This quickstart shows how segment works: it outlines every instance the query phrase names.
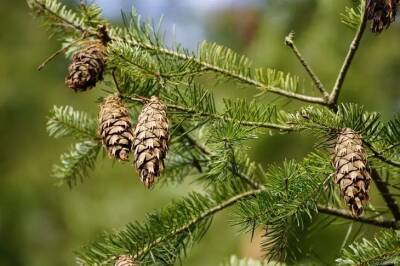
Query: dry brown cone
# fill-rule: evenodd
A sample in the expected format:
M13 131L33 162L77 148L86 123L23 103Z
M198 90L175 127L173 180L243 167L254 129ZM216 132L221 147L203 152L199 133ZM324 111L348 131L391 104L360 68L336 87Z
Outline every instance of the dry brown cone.
M121 255L117 260L114 265L115 266L139 266L139 264L135 262L133 256L129 255Z
M367 19L372 21L371 31L375 33L380 33L384 29L389 27L395 20L396 15L399 2L399 0L367 0L366 13L367 11Z
M103 102L100 106L100 110L98 119L99 127L99 134L101 137L103 145L107 150L110 156L123 161L127 161L132 147L133 139L132 125L127 108L124 105L120 97L112 95L105 98Z
M65 80L65 85L77 92L80 91L85 91L95 86L97 82L103 79L103 73L105 68L106 62L106 48L101 41L92 41L73 55L72 61L68 69L69 72Z
M368 191L371 178L367 162L367 155L362 145L362 137L350 128L343 128L339 133L337 139L332 162L336 170L335 177L335 181L340 187L343 196L351 211L354 216L359 216L362 214L363 208L368 202Z
M140 113L134 134L134 141L133 148L135 160L135 165L142 181L147 188L150 188L157 180L161 172L164 168L164 159L168 150L169 130L168 121L166 113L166 107L157 97L153 96L145 105Z

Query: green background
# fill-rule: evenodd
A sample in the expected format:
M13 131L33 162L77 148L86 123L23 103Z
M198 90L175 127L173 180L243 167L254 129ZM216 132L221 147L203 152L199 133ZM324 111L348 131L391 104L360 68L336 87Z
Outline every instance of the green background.
M59 48L57 41L49 38L38 21L32 18L24 1L12 1L2 1L0 8L0 259L0 265L74 265L74 251L106 229L118 228L131 221L143 219L146 212L162 207L170 200L199 187L190 180L183 185L172 187L158 187L151 191L146 191L129 164L113 164L109 159L100 159L95 170L85 182L72 190L66 187L55 187L55 181L50 176L52 164L58 162L59 154L67 149L72 144L71 140L55 140L48 137L45 130L46 116L53 105L70 105L96 115L97 105L94 101L105 93L97 88L85 94L75 94L63 85L68 63L61 55L40 72L36 70L37 65L50 54ZM283 41L288 31L295 30L297 45L328 87L332 86L353 35L352 31L340 23L340 14L351 1L341 0L277 0L265 2L259 7L238 7L234 9L221 10L204 19L206 38L233 48L249 56L257 66L267 66L298 74L307 78L303 70ZM398 89L400 66L400 27L395 25L379 36L367 33L349 73L340 99L364 104L368 110L379 111L387 119L400 110L400 94ZM184 265L216 265L233 254L259 256L257 240L250 243L249 235L242 235L229 225L229 217L225 214L217 216L211 229L202 242L193 248L189 258L183 261ZM286 158L301 158L312 148L313 142L309 137L294 134L290 136L263 136L252 144L251 157L262 163L279 162ZM301 243L307 248L314 247L321 264L331 263L336 258L349 224L339 221L313 234ZM248 88L233 87L229 84L215 90L217 98L247 96L255 91ZM372 200L375 206L383 206L381 200L373 193ZM368 237L375 231L371 228L362 227ZM177 9L177 14L186 12Z

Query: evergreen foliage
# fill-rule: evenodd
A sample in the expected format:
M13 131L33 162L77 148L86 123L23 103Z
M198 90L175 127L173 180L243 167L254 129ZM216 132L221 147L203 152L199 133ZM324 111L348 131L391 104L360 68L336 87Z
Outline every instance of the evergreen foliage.
M371 241L366 239L364 239L360 242L355 243L350 245L349 248L343 251L341 257L335 261L340 265L397 265L400 261L400 231L387 231L381 233L377 236Z
M196 52L188 51L175 41L171 47L165 43L160 23L156 26L142 20L134 9L130 14L123 14L124 27L116 27L103 20L99 7L82 4L74 12L55 0L26 0L35 15L41 18L48 30L60 40L67 56L86 41L101 39L105 33L98 30L105 26L110 40L107 44L106 76L114 81L112 93L116 92L129 109L132 118L136 118L143 106L153 96L157 96L167 107L170 141L165 170L159 179L167 185L175 185L193 177L203 188L148 215L143 221L130 223L122 229L106 233L77 252L77 262L82 265L113 265L119 257L129 255L141 265L173 265L187 255L190 248L206 234L216 213L233 206L232 220L239 230L253 233L256 228L262 228L264 232L262 244L268 261L260 262L232 257L225 265L267 265L273 260L279 263L294 262L302 251L298 249L299 231L307 231L306 226L322 213L338 219L345 219L382 227L382 233L373 241L352 244L337 262L344 265L363 264L398 263L400 255L398 232L389 230L399 229L400 212L392 191L399 188L392 180L399 175L400 161L400 114L385 124L377 112L370 112L357 103L339 103L338 98L348 70L366 28L366 1L359 1L356 7L347 8L342 16L343 23L357 30L335 85L329 93L304 59L295 45L293 33L286 38L286 43L303 65L319 91L310 91L300 77L273 69L264 69L253 66L250 59L216 43L202 42ZM361 135L369 156L372 176L388 208L380 209L368 208L362 217L352 216L341 201L331 179L334 172L331 155L338 133L344 128L349 128ZM68 106L52 108L46 129L53 138L72 137L78 142L61 156L61 162L53 167L53 175L59 182L74 186L84 179L95 166L101 147L96 120ZM292 133L308 133L317 136L315 150L301 161L286 161L264 167L251 160L248 154L249 142L266 133ZM219 104L213 93L221 80L230 80L233 86L255 88L253 100L224 98ZM304 103L300 109L287 108L278 103L260 104L258 96L271 93ZM215 89L207 88L201 77L208 73L215 82Z

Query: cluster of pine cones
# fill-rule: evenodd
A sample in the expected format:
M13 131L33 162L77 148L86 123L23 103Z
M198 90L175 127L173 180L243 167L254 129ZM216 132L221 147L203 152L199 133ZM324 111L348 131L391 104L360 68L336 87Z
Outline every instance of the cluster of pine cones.
M366 7L366 11L367 19L372 21L371 31L375 33L380 33L384 29L389 27L395 20L396 14L397 14L397 10L400 0L367 0Z
M99 133L102 139L103 146L105 147L111 157L124 161L128 161L130 152L133 152L134 158L134 163L142 181L147 188L150 188L157 180L161 172L164 168L164 160L168 149L169 131L168 121L166 111L166 107L157 97L153 96L144 106L138 118L138 122L134 130L127 109L119 96L109 95L100 106L99 121Z
M108 152L109 156L121 161L128 161L130 153L133 152L134 158L134 164L139 173L141 180L148 189L156 182L161 172L164 168L164 159L168 150L169 130L166 107L158 98L154 96L146 102L138 118L138 122L135 128L133 127L129 112L119 96L113 95L106 97L100 106L100 110L98 119L99 127L99 134L102 140L103 145ZM102 80L106 65L106 61L107 51L106 46L110 39L106 37L95 40L83 42L83 47L74 54L70 65L68 69L69 72L65 80L65 84L76 92L81 92L93 88L97 82ZM107 36L105 28L99 28L99 32L103 32L103 36Z

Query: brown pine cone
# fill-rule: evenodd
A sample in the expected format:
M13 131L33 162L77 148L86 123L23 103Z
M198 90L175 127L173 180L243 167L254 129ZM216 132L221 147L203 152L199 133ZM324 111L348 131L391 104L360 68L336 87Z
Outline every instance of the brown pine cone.
M161 172L164 168L164 159L168 150L169 130L168 121L166 113L166 107L157 97L153 96L148 103L146 103L141 112L138 119L138 123L134 132L134 142L133 147L136 169L138 170L141 180L148 189L156 182Z
M399 2L399 0L367 0L366 13L367 11L367 19L372 20L371 31L375 33L381 33L384 28L388 28L395 20L396 15Z
M115 266L140 266L134 260L134 258L130 255L121 255L117 260L114 265Z
M94 41L89 44L80 50L76 52L73 56L72 61L68 69L69 73L65 80L65 84L76 92L81 91L85 91L95 86L97 82L103 79L103 73L105 68L106 62L106 49L104 45L99 41Z
M338 135L334 152L332 163L336 170L335 177L335 182L339 185L345 201L348 205L353 215L358 216L362 214L363 208L368 202L368 191L371 178L367 162L367 155L363 147L362 137L350 128L343 128Z
M122 102L121 98L117 96L112 95L105 98L104 102L100 106L99 119L98 117L99 125L99 135L101 136L103 145L108 151L109 155L119 160L126 161L129 159L129 154L131 150L133 141L132 125L128 110L127 109Z

